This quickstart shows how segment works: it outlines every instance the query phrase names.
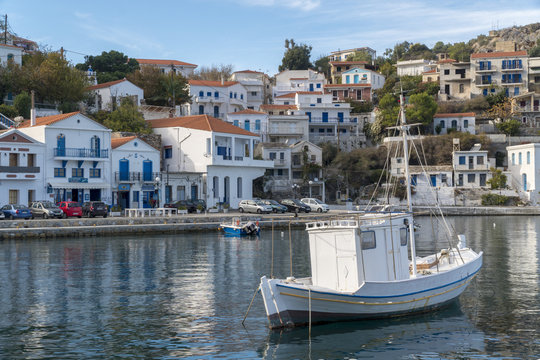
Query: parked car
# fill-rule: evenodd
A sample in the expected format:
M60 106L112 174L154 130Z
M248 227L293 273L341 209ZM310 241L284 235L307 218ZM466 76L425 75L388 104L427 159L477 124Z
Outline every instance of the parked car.
M278 213L279 212L284 213L287 211L287 207L281 204L275 200L271 199L264 199L266 200L261 200L263 203L272 207L274 213Z
M173 203L170 203L164 204L165 209L166 208L175 208L180 209L181 207L185 207L188 211L188 213L194 213L199 207L201 211L206 211L206 203L204 200L200 199L197 199L193 200L180 200Z
M98 201L88 201L90 202L85 202L82 206L82 215L88 217L103 216L103 218L106 218L108 214L108 207L104 202Z
M57 203L57 205L64 213L63 218L72 217L78 216L76 217L80 218L82 217L82 209L81 205L77 202L73 201L62 201Z
M0 220L4 220L5 219L5 215L4 215L3 211L0 211Z
M258 214L265 213L269 213L273 211L273 208L269 205L264 204L261 200L242 200L239 204L238 208L240 212L245 212L260 213Z
M323 212L328 212L329 210L329 206L318 199L314 198L303 198L300 200L311 208L311 211L316 211L320 213Z
M8 204L9 205L4 205L1 209L6 219L12 219L19 218L30 219L32 216L30 209L28 207L24 205Z
M33 220L36 217L41 217L45 219L52 218L62 218L64 213L60 208L50 201L37 201L31 203L30 209Z
M287 207L287 211L290 212L296 213L303 212L308 213L312 210L311 209L310 207L299 200L297 199L285 199L281 201L281 204Z

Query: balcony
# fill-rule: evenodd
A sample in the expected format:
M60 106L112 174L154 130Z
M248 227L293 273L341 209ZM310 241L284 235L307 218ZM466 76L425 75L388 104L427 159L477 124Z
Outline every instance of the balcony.
M324 123L335 124L337 123L342 124L353 123L352 119L348 118L338 119L340 118L334 117L325 118L319 117L311 117L310 122L311 123Z
M198 113L194 113L191 115L206 115L225 120L225 113L218 113L208 112L202 113L196 112Z
M282 167L286 165L287 165L287 161L284 159L271 159L269 160L273 160L274 164L274 166Z
M194 98L194 102L197 103L223 103L227 101L228 97L222 96L214 97L216 96L195 96Z
M54 158L92 158L109 159L109 149L100 149L78 148L54 148Z
M498 68L494 65L477 65L476 68L476 72L481 72L485 73L490 72L495 72L497 69Z
M527 105L525 106L517 106L516 109L517 112L540 112L540 106L533 106Z
M142 183L140 182L149 183L153 183L156 177L159 177L161 174L158 172L147 173L143 172L114 172L114 178L115 182L120 183Z
M488 171L489 169L489 164L462 164L460 165L455 165L454 168L457 171Z
M517 81L517 80L510 79L506 79L501 81L501 86L526 86L526 82L525 82L522 80Z
M522 65L516 65L514 66L502 66L501 71L502 72L522 71L524 70Z
M0 166L0 173L39 173L40 171L40 167L33 167L13 166Z
M483 79L477 79L476 84L476 86L481 87L488 87L492 85L496 85L497 83L497 81L493 79L489 80Z

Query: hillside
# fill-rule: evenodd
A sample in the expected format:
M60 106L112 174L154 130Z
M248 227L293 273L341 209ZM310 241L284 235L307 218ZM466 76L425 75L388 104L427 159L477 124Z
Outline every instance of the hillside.
M528 50L537 45L537 42L540 38L540 23L535 23L522 26L515 26L498 30L493 30L489 32L489 35L480 35L475 39L470 40L468 44L472 46L473 52L480 52L495 51L497 42L506 41L512 41L516 43L517 50Z

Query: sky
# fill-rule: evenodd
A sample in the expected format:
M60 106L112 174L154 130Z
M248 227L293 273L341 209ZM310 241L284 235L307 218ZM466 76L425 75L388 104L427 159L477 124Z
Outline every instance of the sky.
M430 48L438 41L449 43L467 41L491 30L540 22L540 0L489 1L383 0L211 0L142 1L94 0L90 2L75 1L0 0L0 14L7 14L9 27L18 35L32 40L52 50L65 49L67 58L74 64L84 62L84 55L98 55L104 51L117 50L133 58L172 59L204 66L232 64L235 71L248 70L263 71L271 76L277 73L283 56L285 39L293 38L297 44L302 43L312 46L312 62L333 51L366 46L376 50L378 55L382 55L386 49L404 41L424 43Z

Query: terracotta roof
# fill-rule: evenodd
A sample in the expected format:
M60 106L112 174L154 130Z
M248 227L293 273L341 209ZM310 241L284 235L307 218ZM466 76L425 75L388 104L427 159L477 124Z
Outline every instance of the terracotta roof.
M438 72L437 71L437 69L433 69L423 72L423 74L434 73Z
M68 118L78 114L81 112L70 112L72 113L61 114L43 117L40 117L36 118L36 125L34 126L40 126L49 125ZM26 120L17 128L22 128L31 127L30 122L30 120Z
M281 95L275 97L276 99L279 98L295 98L296 94L297 93L289 93Z
M503 57L522 56L526 56L528 51L524 50L523 51L507 52L500 52L480 53L475 53L471 55L471 59L476 58L490 58Z
M371 84L327 84L323 86L326 88L332 88L349 87L371 87Z
M199 86L218 87L228 87L234 85L239 83L236 81L224 81L222 85L222 81L197 80L189 80L189 85Z
M323 94L322 91L300 91L295 93L298 93L296 94L303 95L321 95Z
M263 110L274 110L272 109L281 110L297 110L297 106L295 105L287 105L269 104L262 104L264 105L260 105L260 109Z
M137 138L137 136L127 136L129 137L125 137L115 138L111 139L111 148L114 149L129 142L129 141L133 140Z
M168 66L172 65L183 66L193 66L197 67L197 65L176 60L172 60L152 59L135 59L139 64L150 65L163 65Z
M125 81L129 81L125 78L121 79L104 83L91 86L86 89L89 90L94 90L98 89L105 88L118 84Z
M457 117L468 117L475 116L475 113L473 112L469 112L467 113L442 113L436 114L435 113L434 118L438 118Z
M364 65L369 63L366 61L332 61L328 63L332 65L347 65L364 64Z
M22 48L14 45L8 44L6 44L0 43L0 46L5 47L18 48L16 49L25 50Z
M241 115L248 114L254 114L252 115L259 114L265 114L266 116L266 113L258 111L257 111L251 109L247 109L240 111L236 112L232 112L228 114L237 114Z
M452 59L448 58L450 59L446 59L439 61L438 60L438 64L443 64L457 62L455 59Z
M240 71L236 71L233 73L253 73L262 74L262 72L255 71L251 70L244 70Z
M253 136L258 136L258 135L238 127L219 119L206 115L194 115L190 116L149 120L146 122L153 128L181 127L199 130L242 135Z

